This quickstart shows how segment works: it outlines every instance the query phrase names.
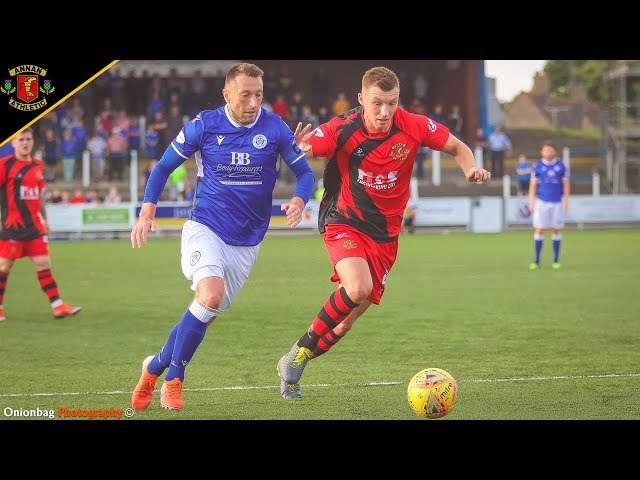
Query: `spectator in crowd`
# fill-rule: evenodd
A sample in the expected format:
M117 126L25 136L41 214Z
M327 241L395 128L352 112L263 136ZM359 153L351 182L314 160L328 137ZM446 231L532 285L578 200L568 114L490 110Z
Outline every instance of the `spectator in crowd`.
M76 189L73 196L69 199L69 203L74 204L82 204L86 202L86 198L82 190L80 189Z
M157 160L158 156L158 149L159 137L153 126L149 125L145 133L145 150L149 158L153 160Z
M114 204L121 203L122 201L122 197L118 190L118 187L115 185L110 185L108 192L104 200L105 205L106 204Z
M335 100L332 105L332 109L334 116L339 116L346 112L351 108L351 104L347 98L345 92L339 92Z
M154 159L150 159L148 163L147 167L144 173L142 185L140 186L145 187L147 183L153 169L157 164L158 160Z
M422 73L418 73L415 78L413 84L414 92L414 96L424 102L427 100L428 85L428 81Z
M152 122L156 117L156 113L164 110L165 104L158 90L153 90L151 98L147 106L147 118Z
M474 146L474 150L478 148L482 150L482 155L483 163L489 161L488 150L488 142L483 129L480 127L478 127L475 132L474 140L473 144Z
M283 94L277 94L275 100L272 104L272 111L279 116L287 123L290 113L289 105L285 98Z
M86 192L85 199L85 203L92 203L99 204L103 203L103 199L101 197L95 189L91 189Z
M79 155L79 150L77 142L73 135L71 130L65 130L63 134L63 140L60 146L63 166L63 179L68 182L73 180L74 176L74 171L76 159Z
M297 124L302 121L303 109L304 104L302 94L297 91L293 93L292 100L289 107L289 117L287 122L290 128L294 129Z
M47 128L45 132L43 144L42 144L41 148L43 152L44 170L44 177L46 182L53 182L56 178L56 173L61 156L60 149L60 143L55 135L55 131L51 128Z
M129 152L134 150L138 153L140 146L141 134L140 123L139 119L133 115L129 117L128 138L128 142Z
M488 140L490 157L491 157L491 169L493 178L502 178L504 170L504 161L506 155L510 155L512 148L511 142L507 135L505 134L500 126L497 126L493 132L489 136Z
M322 124L327 122L332 118L329 109L326 105L323 105L319 107L318 112L318 120L319 124Z
M112 181L116 179L123 180L123 172L125 159L128 159L128 142L126 132L121 131L118 127L114 127L107 140L107 146L106 150L107 154L108 170L108 180Z
M170 201L183 201L184 199L185 183L188 171L184 163L181 163L177 168L173 170L169 176L169 185ZM182 129L181 125L178 131Z
M427 115L427 109L425 104L422 100L421 98L416 96L417 97L414 97L411 103L408 107L408 111L412 113L414 113L422 115Z
M62 193L60 189L54 189L50 197L49 198L49 202L53 204L58 204L63 202L63 198Z
M302 108L302 114L301 121L304 125L311 124L313 128L315 128L320 125L318 117L312 110L311 106L305 104Z
M169 125L166 119L167 118L163 110L155 112L155 113L148 127L153 129L157 133L158 137L158 147L161 149L165 149L169 142L167 135L168 135L168 131Z
M90 153L91 171L94 180L99 182L103 180L104 174L106 153L107 141L95 131L87 143L87 148Z
M444 114L444 110L442 104L435 104L433 113L430 118L438 123L439 123L446 126L447 124L446 119Z
M461 139L463 123L463 119L460 112L460 108L457 104L452 106L452 109L447 120L447 125L450 130L452 134Z
M330 79L325 67L321 65L317 68L312 77L311 84L311 88L313 99L313 103L312 108L317 111L323 104L329 96L330 83Z
M182 129L184 123L183 119L183 115L178 104L172 104L169 108L169 114L167 117L168 131L172 132L179 131Z
M518 157L518 161L516 165L517 185L517 195L520 196L527 195L529 191L530 180L531 178L532 166L531 162L527 159L526 155L521 153Z

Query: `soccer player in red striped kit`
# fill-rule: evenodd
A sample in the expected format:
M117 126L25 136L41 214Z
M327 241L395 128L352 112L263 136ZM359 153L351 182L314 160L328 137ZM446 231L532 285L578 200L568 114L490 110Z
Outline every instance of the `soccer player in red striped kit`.
M51 271L51 263L47 236L48 230L46 219L43 168L41 160L31 156L34 145L33 132L31 128L27 128L12 138L13 154L0 159L0 199L1 219L0 242L0 320L5 320L3 304L4 296L10 272L16 260L25 257L29 257L35 268L40 286L50 302L54 318L62 318L77 314L81 308L67 305L61 299L56 280Z
M299 380L308 361L329 351L352 327L354 323L372 303L379 304L384 291L386 278L395 262L404 211L410 196L409 187L415 156L421 146L444 152L452 156L470 183L480 183L490 179L490 172L477 167L470 148L449 132L447 128L423 115L410 113L398 106L400 86L397 74L385 67L375 67L365 72L362 81L362 90L358 95L359 106L321 125L314 133L304 137L298 146L310 156L328 158L323 178L325 189L319 212L319 228L334 269L333 282L339 282L339 288L327 299L309 328L277 364L281 395L286 399L301 397Z

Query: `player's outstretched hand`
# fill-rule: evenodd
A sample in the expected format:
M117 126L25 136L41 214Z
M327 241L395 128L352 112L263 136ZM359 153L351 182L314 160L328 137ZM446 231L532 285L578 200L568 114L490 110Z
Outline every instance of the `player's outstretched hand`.
M466 178L469 183L481 183L490 180L492 174L488 171L477 167L474 167L465 173Z
M307 141L314 136L316 132L317 128L315 130L310 123L303 130L302 126L302 122L299 122L294 133L295 142L302 151L306 153L311 150L311 146Z
M148 231L156 232L156 225L154 219L144 218L139 218L132 230L131 234L131 238L132 248L140 248L148 242Z
M296 200L292 199L292 201L285 203L281 205L281 210L285 212L287 217L287 225L293 228L297 226L301 221L304 205L301 199Z

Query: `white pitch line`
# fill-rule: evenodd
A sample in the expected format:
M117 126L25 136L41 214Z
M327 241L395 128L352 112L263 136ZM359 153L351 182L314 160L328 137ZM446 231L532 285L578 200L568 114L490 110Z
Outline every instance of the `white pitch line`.
M640 373L629 373L627 374L604 374L582 375L545 376L531 377L518 377L479 379L467 379L457 380L461 383L485 383L535 381L562 380L593 379L607 378L640 377ZM125 391L119 390L113 391L81 392L60 392L38 393L18 393L0 394L0 398L37 397L76 396L97 395L112 395L131 394L130 390ZM227 387L186 388L182 391L189 392L227 391L240 390L277 389L280 386L233 386ZM370 382L362 384L338 383L340 384L311 384L305 385L305 388L312 388L354 386L383 386L404 384L409 382L401 382L394 381L390 382ZM159 392L158 388L153 392Z

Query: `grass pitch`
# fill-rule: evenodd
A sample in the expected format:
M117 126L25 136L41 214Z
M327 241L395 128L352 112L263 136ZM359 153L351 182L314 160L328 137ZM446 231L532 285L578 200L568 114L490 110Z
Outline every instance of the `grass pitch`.
M129 420L189 419L214 420L425 420L412 413L405 397L408 382L417 371L427 367L442 367L459 380L459 404L444 420L640 420L640 383L638 305L640 278L640 230L616 230L564 231L560 270L551 270L551 237L546 237L541 271L528 271L533 245L532 232L426 234L402 235L397 263L387 278L387 287L381 306L372 306L348 335L327 354L308 363L301 384L303 399L286 401L280 398L275 364L306 329L335 286L329 280L331 269L320 235L268 236L264 241L256 267L232 307L213 324L186 371L183 412L169 412L161 408L157 391L148 410L135 413ZM4 302L6 321L0 323L0 420L23 419L5 412L35 409L54 410L56 420L60 410L126 410L145 356L156 353L194 296L180 270L178 240L151 239L146 248L133 250L127 240L52 243L53 272L66 302L84 307L77 317L55 321L29 260L19 260L10 275Z

